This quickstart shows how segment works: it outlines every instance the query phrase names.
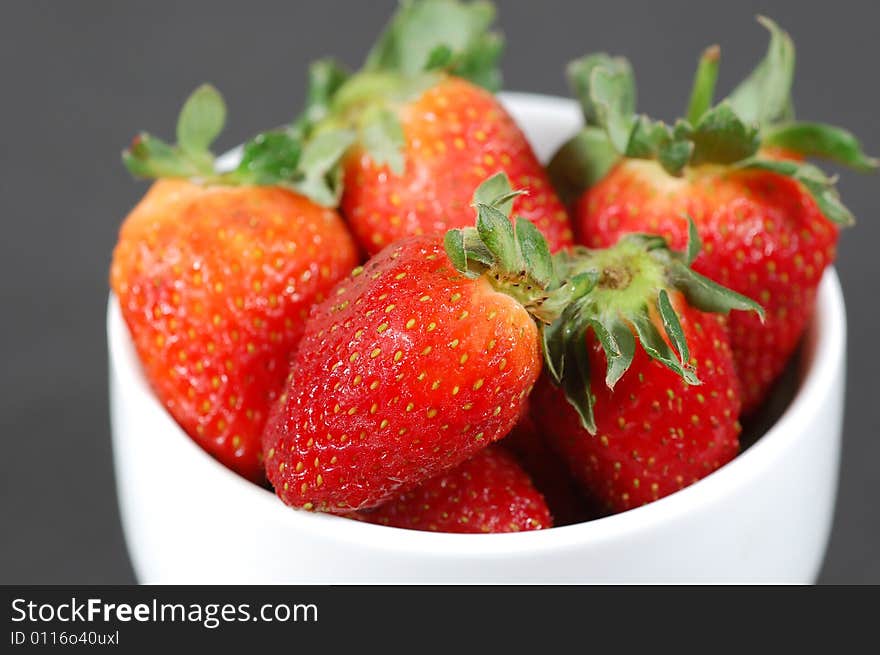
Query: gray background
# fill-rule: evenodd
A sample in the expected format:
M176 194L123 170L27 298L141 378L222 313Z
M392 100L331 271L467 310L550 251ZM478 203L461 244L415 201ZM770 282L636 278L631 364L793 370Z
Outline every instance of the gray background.
M0 583L125 583L133 580L118 521L108 434L104 321L109 259L119 223L146 188L129 177L119 162L119 151L139 128L170 138L181 99L201 81L212 81L226 94L231 122L219 145L227 148L262 128L288 121L302 103L306 61L332 53L351 65L357 65L395 2L328 1L224 4L153 2L3 2L0 14L0 300ZM799 68L795 94L801 117L833 121L856 131L871 154L880 154L876 42L880 4L873 2L604 2L499 2L500 24L508 39L504 65L506 88L567 95L561 65L583 52L602 49L629 55L640 79L640 109L668 119L682 112L696 57L711 41L722 44L722 92L743 75L766 49L766 33L752 19L759 11L775 18L796 37ZM880 233L880 177L846 174L840 188L861 223L841 238L839 270L847 298L850 342L845 445L840 494L833 534L821 581L831 583L880 583L880 532L878 482L880 402L876 401L877 355L872 351L880 261L875 251Z

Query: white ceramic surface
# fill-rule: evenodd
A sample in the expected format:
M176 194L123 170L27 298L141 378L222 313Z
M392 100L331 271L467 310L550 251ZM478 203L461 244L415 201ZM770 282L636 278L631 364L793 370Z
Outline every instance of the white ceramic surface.
M828 539L835 500L841 435L845 352L845 312L838 279L833 270L826 273L819 292L818 311L805 343L801 387L785 414L754 446L712 475L686 489L644 507L588 523L529 533L486 535L439 534L401 530L288 509L268 491L251 484L224 468L192 442L162 408L145 382L115 299L111 295L108 311L112 429L118 495L127 543L139 581L147 583L630 583L813 582L819 571ZM540 156L546 159L581 122L576 105L570 100L525 94L503 94L504 101L525 130Z

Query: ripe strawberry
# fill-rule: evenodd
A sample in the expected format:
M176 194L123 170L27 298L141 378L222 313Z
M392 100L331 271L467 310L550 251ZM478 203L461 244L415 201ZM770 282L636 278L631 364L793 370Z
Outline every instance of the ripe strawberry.
M719 49L709 48L701 61L686 121L678 121L673 129L633 113L634 90L631 71L626 61L596 54L574 63L569 70L583 103L589 127L559 152L552 166L555 179L569 191L590 187L576 198L574 213L580 242L591 247L608 246L630 231L663 234L674 248L686 244L688 215L694 219L705 247L693 268L726 286L761 301L767 313L763 326L752 314L735 314L731 319L731 342L742 389L745 414L757 409L792 354L806 326L824 269L834 260L839 226L852 223L852 216L839 201L832 180L802 158L812 155L829 157L862 170L874 169L878 162L864 156L854 136L837 127L793 121L789 93L793 71L794 51L789 36L768 19L761 19L771 32L771 44L766 59L726 100L711 108Z
M320 117L314 130L345 127L354 130L359 138L343 159L344 182L341 209L362 248L371 254L408 235L442 235L449 229L474 225L470 201L476 187L491 174L504 171L515 187L530 190L516 200L514 212L535 224L543 233L554 252L573 243L569 218L524 134L492 93L500 80L495 66L502 47L499 36L488 31L495 9L487 2L464 4L456 0L421 0L403 4L370 54L362 70L343 82L340 74L314 74L315 86L307 114Z
M286 187L249 185L249 177L228 173L216 180L208 145L223 124L222 98L210 87L201 87L184 106L178 131L181 144L174 149L145 134L137 139L125 157L134 174L178 179L159 179L124 221L113 257L110 280L147 377L161 402L189 435L222 463L253 481L264 480L259 438L271 404L280 394L288 371L290 354L301 337L308 309L357 264L357 250L337 213ZM261 152L264 164L270 151L264 139L249 145L243 166L250 166L248 176L269 174L253 161L255 152ZM217 183L185 179L194 175Z
M740 397L723 317L701 312L760 308L743 297L717 286L686 268L699 248L695 241L686 258L667 250L661 238L629 234L609 250L591 251L576 266L586 266L600 272L596 288L563 314L563 322L546 330L548 373L539 383L532 397L532 413L583 486L610 511L621 511L655 500L702 478L735 456L738 448ZM569 313L580 315L582 319L564 321ZM576 387L587 388L577 397ZM553 384L562 384L567 396Z
M500 170L507 174L514 186L529 189L529 193L517 199L514 210L537 226L546 237L552 251L571 245L573 238L568 215L552 188L541 165L519 127L489 92L461 78L444 76L428 89L396 110L404 134L403 169L396 174L387 163L377 163L367 150L358 147L346 158L342 210L360 244L369 252L376 252L385 245L411 234L443 234L449 229L473 224L469 200L474 190L487 175Z
M568 525L596 518L598 513L583 496L564 459L551 449L544 436L545 430L539 429L528 408L510 433L499 444L514 455L518 463L527 473L536 489L542 494L553 517L554 525Z
M554 281L553 264L543 238L531 222L518 218L515 233L507 214L514 195L499 174L477 190L478 228L450 232L444 240L434 236L409 237L389 246L337 286L328 299L314 308L292 367L286 394L267 425L263 440L268 478L283 501L295 507L342 513L375 506L455 466L508 433L517 420L541 368L538 330L532 315L547 319L561 300L576 296L581 287L574 283L560 285Z
M408 529L458 533L488 533L525 531L552 527L551 514L541 494L537 491L526 473L517 463L513 456L500 447L490 446L480 451L460 465L394 498L375 509L361 512L359 517L371 523Z

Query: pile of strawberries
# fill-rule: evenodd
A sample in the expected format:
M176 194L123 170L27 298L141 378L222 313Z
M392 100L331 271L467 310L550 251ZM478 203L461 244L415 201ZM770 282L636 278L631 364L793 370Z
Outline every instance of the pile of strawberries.
M312 64L306 107L293 124L260 134L245 144L235 169L220 170L209 148L225 123L224 101L210 85L197 89L182 107L174 146L142 133L123 155L132 174L157 180L123 223L113 259L110 281L152 389L181 427L218 461L258 484L270 484L286 505L390 526L452 532L500 532L546 528L639 506L686 487L738 454L741 417L758 409L792 355L807 324L824 269L834 260L838 226L853 222L830 178L804 158L825 157L864 171L878 167L843 128L794 120L790 92L795 52L789 36L767 19L771 45L761 63L726 99L713 103L719 49L710 47L700 60L686 116L671 126L635 113L635 83L628 61L599 53L574 61L567 70L586 122L544 170L518 126L496 98L501 37L491 30L495 12L488 2L421 0L402 4L359 71L352 74L328 59Z

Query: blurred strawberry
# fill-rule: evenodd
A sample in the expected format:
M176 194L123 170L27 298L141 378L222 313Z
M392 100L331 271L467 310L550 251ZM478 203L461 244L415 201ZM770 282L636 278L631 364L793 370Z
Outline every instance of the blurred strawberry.
M225 106L218 92L204 85L185 103L178 125L178 144L172 147L146 134L138 136L125 154L126 164L135 175L159 179L124 221L113 256L110 281L150 385L170 413L192 438L225 465L254 481L264 481L259 439L271 403L279 395L288 372L290 354L302 336L305 318L312 303L321 300L330 288L357 264L357 248L337 213L315 202L306 193L332 202L332 190L312 182L324 175L320 167L303 168L315 150L300 151L300 143L281 133L262 135L247 145L238 170L218 173L208 147L225 123Z
M324 60L314 65L309 103L299 127L308 131L345 128L356 131L357 140L343 161L344 189L341 208L362 248L371 254L407 235L442 235L449 229L473 225L470 201L475 189L487 176L504 171L515 187L529 190L516 200L514 212L539 227L553 252L572 243L571 221L522 131L492 93L501 84L496 64L502 48L501 36L489 31L495 12L491 2L462 2L458 0L417 0L403 3L368 56L362 69L350 77Z
M553 526L551 514L541 494L537 491L526 473L517 463L513 456L500 447L490 446L451 470L427 481L410 491L397 496L374 510L361 512L359 518L372 523L407 529L459 533L482 533L515 532L548 528Z

